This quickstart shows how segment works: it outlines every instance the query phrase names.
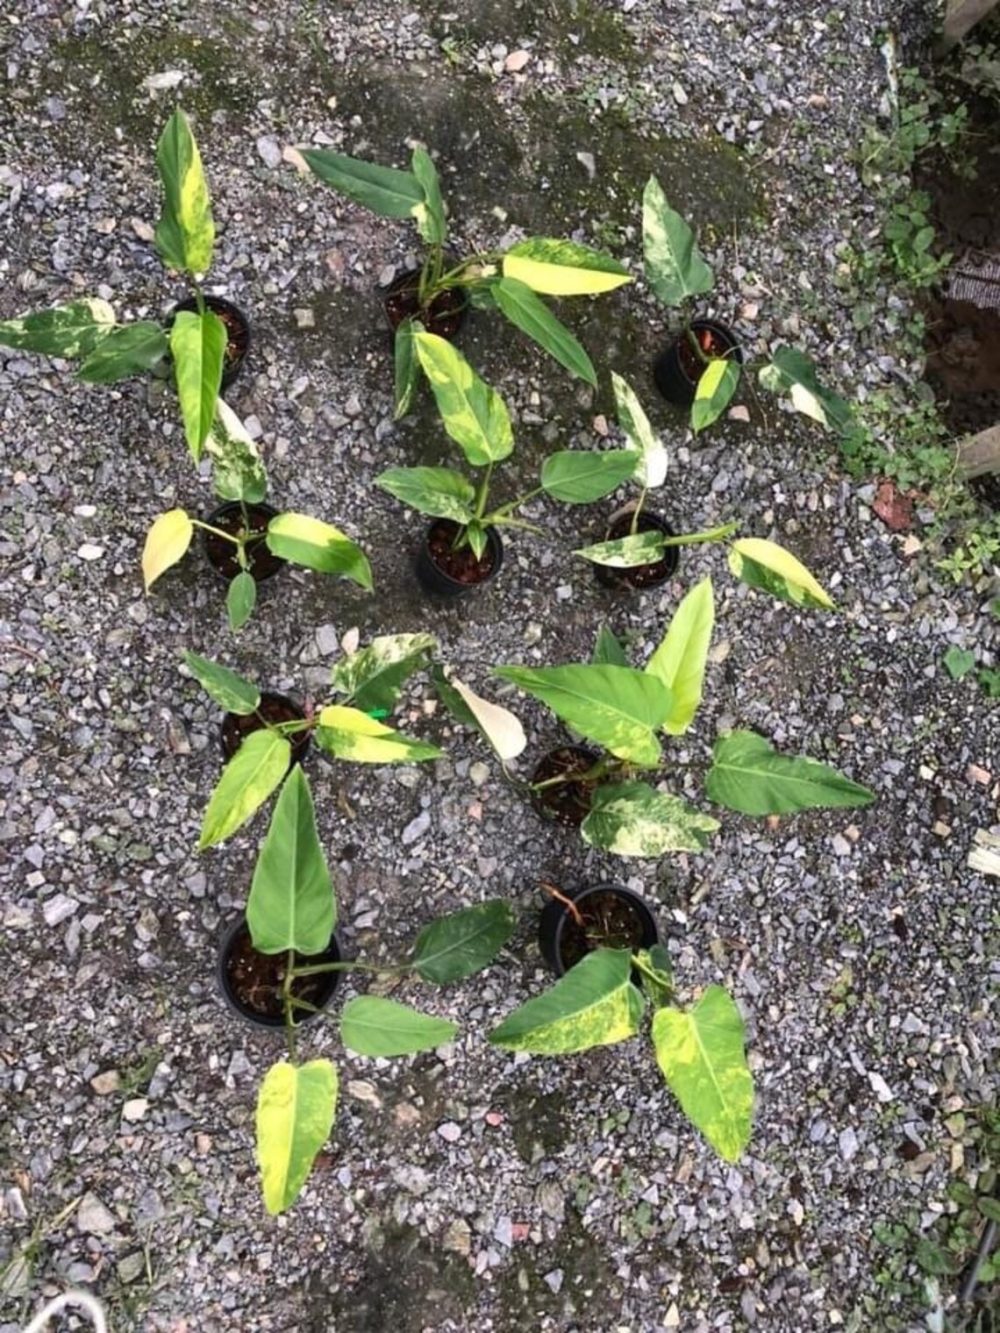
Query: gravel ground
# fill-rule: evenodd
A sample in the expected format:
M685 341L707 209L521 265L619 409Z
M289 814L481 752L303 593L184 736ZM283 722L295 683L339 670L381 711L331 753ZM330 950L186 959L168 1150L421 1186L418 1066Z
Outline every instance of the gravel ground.
M669 588L629 602L610 597L569 553L607 511L536 507L547 537L515 536L496 587L459 610L428 607L408 569L418 525L369 482L382 466L442 458L445 444L429 407L393 426L387 338L371 286L406 259L412 234L343 203L281 159L285 144L314 142L401 163L411 134L437 149L460 241L492 242L521 226L603 240L637 259L638 190L651 168L698 223L721 278L714 306L756 344L793 336L853 396L915 369L895 360L892 303L859 335L838 295L836 244L865 237L876 216L850 165L861 122L876 116L885 81L876 45L899 6L866 0L837 9L754 0L542 3L358 0L350 5L25 0L0 20L7 84L0 103L0 317L86 291L138 317L178 298L148 242L158 207L152 145L175 99L191 111L212 183L220 236L210 286L252 312L253 362L229 399L261 438L278 503L338 521L371 552L378 595L301 572L280 578L237 643L225 629L220 587L196 556L144 598L137 561L150 517L175 503L209 509L210 486L191 474L170 397L154 382L87 388L58 365L0 350L3 737L0 766L5 1002L0 1013L0 1260L25 1257L2 1282L0 1333L12 1333L43 1297L74 1281L104 1297L115 1328L193 1333L569 1330L784 1330L924 1328L921 1309L880 1286L875 1223L911 1218L914 1239L935 1226L948 1182L973 1167L970 1110L995 1100L995 887L963 868L974 830L996 824L1000 752L995 705L940 667L949 643L990 652L989 590L947 588L871 515L872 488L846 484L820 433L768 405L690 445L677 418L647 395L675 459L663 506L676 527L704 527L731 516L794 547L838 597L838 617L804 616L736 587L718 550L696 547ZM517 902L522 926L501 962L476 982L428 996L430 1007L464 1024L454 1047L399 1063L345 1058L325 1030L307 1044L337 1057L345 1087L334 1136L298 1206L277 1222L262 1214L251 1153L254 1088L279 1047L230 1018L212 980L216 940L244 900L263 821L203 857L193 851L201 812L219 768L216 714L178 665L183 647L219 657L274 688L319 691L343 634L432 629L471 685L487 687L490 663L581 660L604 620L646 653L687 585L709 571L717 583L719 627L703 712L677 756L701 764L719 728L748 724L790 749L827 757L879 793L874 807L764 825L728 815L710 856L619 862L538 821L467 734L453 734L417 685L408 697L409 725L448 747L438 765L378 771L311 761L322 835L337 871L348 946L390 959L432 913L500 894ZM534 940L540 874L564 884L616 879L656 902L683 987L729 984L746 1012L760 1101L751 1151L738 1169L718 1163L685 1125L639 1042L558 1062L513 1058L484 1045L482 1033L544 980ZM551 446L588 445L609 408L479 314L462 346L517 410L519 450L508 485L529 478ZM597 359L645 386L664 318L638 289L566 312ZM533 757L558 734L541 711L522 703ZM169 70L183 75L174 91L144 83Z

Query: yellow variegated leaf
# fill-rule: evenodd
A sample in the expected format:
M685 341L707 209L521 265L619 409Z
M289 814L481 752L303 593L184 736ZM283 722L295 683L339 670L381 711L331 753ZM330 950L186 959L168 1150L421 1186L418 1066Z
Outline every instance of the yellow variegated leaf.
M672 736L682 734L690 725L701 701L706 662L714 623L714 600L711 579L706 577L687 593L677 608L663 640L646 665L646 672L659 678L671 693L671 710L664 724L664 731Z
M322 573L340 574L370 591L373 585L370 566L366 556L357 545L336 527L308 515L294 512L278 514L270 520L266 539L269 549L278 556Z
M620 1041L636 1034L644 1006L642 994L630 981L631 956L628 950L599 949L588 954L546 992L528 1001L504 1020L489 1036L490 1042L508 1049L528 1051L539 1054L566 1054Z
M215 233L207 183L199 151L186 116L179 108L169 119L158 142L156 160L164 191L164 208L155 234L155 243L162 258L169 267L197 274L206 272L211 264Z
M336 757L362 763L413 762L441 757L442 752L437 747L406 736L392 729L359 709L344 705L328 705L320 712L316 734L316 743Z
M177 508L160 515L151 526L147 533L142 558L142 568L146 592L158 578L184 556L190 544L193 534L193 525L185 510Z
M609 291L633 280L627 270L610 256L575 242L550 238L529 238L513 246L502 258L503 276L522 282L535 292L557 296L592 295Z
M757 538L744 538L734 542L729 554L729 564L734 575L750 586L767 592L777 598L799 606L835 610L832 599L806 567L786 549L769 540Z
M269 1068L259 1090L256 1112L256 1146L265 1206L271 1215L279 1214L293 1204L308 1176L316 1156L329 1136L336 1110L338 1080L335 1068L329 1060L319 1059L300 1066L281 1061Z

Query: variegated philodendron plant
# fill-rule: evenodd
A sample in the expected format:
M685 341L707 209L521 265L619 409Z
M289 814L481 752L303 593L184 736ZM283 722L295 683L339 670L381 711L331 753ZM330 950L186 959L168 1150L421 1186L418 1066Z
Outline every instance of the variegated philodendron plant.
M691 428L697 433L714 423L728 407L739 385L742 369L738 346L729 349L725 355L716 355L700 341L692 327L692 298L711 292L715 284L714 272L699 251L690 225L668 204L664 191L654 176L650 178L644 190L642 216L645 279L663 305L681 310L683 321L681 336L688 340L694 364L701 366L691 410ZM847 431L853 419L849 403L820 384L813 360L796 349L783 345L775 348L767 362L758 369L758 380L764 388L777 394L787 394L794 409L841 434Z
M104 299L86 298L0 322L0 345L80 362L76 377L87 383L110 383L159 366L171 357L187 444L194 460L198 463L215 420L228 339L225 323L206 306L201 283L212 262L215 233L208 185L199 151L186 115L179 108L169 119L158 142L156 162L164 194L163 208L155 233L155 246L167 269L188 275L196 311L177 311L169 328L147 319L118 324L114 308Z
M420 513L456 523L455 549L469 546L478 559L484 554L488 528L506 526L533 528L516 514L520 507L540 494L570 504L589 504L610 494L635 472L637 454L631 449L599 451L566 449L550 455L542 465L538 486L520 496L490 508L489 493L495 465L512 455L514 440L509 411L502 397L478 376L466 359L445 339L419 329L411 335L416 354L431 385L445 431L460 446L470 466L484 470L475 484L456 470L438 465L387 469L376 478L376 484Z
M255 719L258 726L245 734L237 750L226 765L207 806L200 833L199 850L210 847L233 835L279 787L292 759L292 742L308 732L322 750L335 759L367 764L422 762L443 757L439 747L397 732L382 721L395 706L402 686L414 673L428 666L438 642L432 635L417 633L376 637L366 647L356 648L356 630L345 636L346 651L331 671L331 690L337 701L306 710L304 719L274 723L260 713L262 695L257 686L235 672L189 651L184 654L185 665L214 701L233 716Z
M413 149L409 171L381 166L323 149L302 149L300 154L316 177L375 214L395 219L413 219L427 250L419 272L417 317L407 316L397 328L395 342L395 386L397 418L409 412L421 365L411 336L419 323L428 324L435 302L447 294L455 294L459 306L468 303L482 309L496 309L572 373L596 388L596 373L586 350L540 297L592 296L612 290L632 280L626 268L610 256L573 241L534 237L521 240L506 249L472 253L462 258L446 257L449 223L432 154L420 146Z
M565 782L586 793L587 813L580 828L585 842L623 856L658 857L668 852L702 852L720 825L714 817L690 806L678 792L665 787L678 768L662 757L661 736L676 737L689 730L700 704L714 618L714 598L711 578L705 578L683 598L663 639L642 670L631 667L622 643L606 628L600 632L592 663L541 667L501 666L494 673L547 705L574 732L599 747L589 767L550 777L527 789L536 793ZM717 739L705 780L705 794L715 804L751 816L786 815L809 809L865 806L874 799L872 792L815 759L780 754L762 735L739 729ZM444 701L461 720L474 724L489 740L505 765L524 750L524 729L510 711L476 697L456 697L455 682L441 675L438 684ZM752 585L788 595L787 583L805 578L830 603L822 589L788 553L756 539L740 570Z
M444 986L472 975L490 964L516 927L512 907L502 900L490 900L431 921L419 934L409 955L402 963L381 965L355 961L309 961L327 952L338 920L335 888L317 831L314 806L306 776L297 765L285 777L256 866L246 911L252 945L259 954L286 956L278 981L289 1057L270 1066L260 1086L256 1111L256 1146L264 1203L269 1214L280 1214L294 1203L332 1129L337 1104L338 1073L333 1061L325 1057L299 1062L297 1022L313 1006L296 996L296 981L323 973L360 971ZM454 1040L459 1025L382 996L364 995L349 1000L340 1014L339 1031L343 1046L355 1055L372 1058L397 1057L437 1048Z
M658 1066L688 1119L727 1162L737 1161L750 1140L755 1091L745 1052L744 1021L733 999L721 985L710 985L695 1003L685 1009L673 1003L675 992L669 954L660 944L634 953L618 948L594 948L542 994L527 1001L504 1020L489 1036L490 1042L507 1050L545 1055L567 1055L633 1038L640 1030L648 999L652 1009L650 1036Z

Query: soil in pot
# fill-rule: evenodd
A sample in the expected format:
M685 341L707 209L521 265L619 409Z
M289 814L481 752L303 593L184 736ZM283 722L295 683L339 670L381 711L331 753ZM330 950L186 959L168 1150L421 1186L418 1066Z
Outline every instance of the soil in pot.
M680 555L678 547L667 547L658 561L629 568L620 568L604 565L594 565L596 577L602 585L609 588L641 590L662 584L675 575L679 565ZM630 511L615 516L609 525L604 540L617 540L631 534L632 515ZM657 516L644 511L640 513L636 527L638 532L659 531L668 536L675 535L669 525Z
M661 396L680 407L690 406L694 399L697 385L705 366L685 332L671 342L654 364L654 379ZM728 355L742 363L743 357L736 334L726 326L713 320L699 319L692 321L690 328L705 357L714 358Z
M207 308L217 315L226 327L227 339L223 365L222 388L227 388L235 381L244 363L250 347L251 337L249 321L243 312L237 306L223 298L205 295L204 301ZM173 313L180 311L197 312L197 302L193 297L178 304Z
M282 991L288 960L285 953L271 955L259 953L253 948L249 928L244 919L237 923L224 945L220 962L220 978L226 998L244 1017L267 1026L282 1026L284 1022ZM339 983L340 972L331 972L299 978L293 983L292 992L295 997L320 1009L330 1001ZM304 965L340 961L340 952L334 937L325 953L315 956L295 955L296 964ZM296 1027L314 1015L300 1009L297 1013Z
M568 970L588 953L600 948L627 949L631 952L650 947L658 941L659 936L654 917L644 902L629 890L609 886L584 889L570 895L576 910L572 913L563 901L554 898L543 910L540 926L540 945L543 954L559 975Z
M427 591L447 596L459 595L492 580L502 565L503 549L499 535L493 527L486 530L487 544L481 558L477 557L468 544L456 550L454 543L461 526L455 520L437 519L431 524L417 558L416 567L417 576Z
M571 827L578 827L590 811L593 791L598 783L574 780L576 774L586 774L600 758L597 753L581 746L565 745L552 750L542 758L532 774L531 783L537 784L559 776L570 779L531 794L532 805L538 814L547 819Z
M252 533L245 547L249 571L258 584L272 576L285 565L286 561L269 550L265 540L269 521L278 514L272 506L263 503L242 505L235 501L222 504L204 522L235 537L244 532ZM229 582L241 571L235 545L215 533L203 531L202 536L206 557L219 574Z
M465 318L467 303L462 291L456 288L448 289L436 295L426 309L421 309L419 298L420 270L411 270L398 275L383 293L383 305L391 328L395 331L405 318L419 318L428 331L450 341L455 338Z
M263 691L257 713L246 715L227 713L220 728L221 745L226 762L233 757L247 735L262 728L267 723L274 725L287 722L304 720L305 716L303 709L287 696ZM300 763L309 748L311 733L307 729L288 736L292 748L291 764Z

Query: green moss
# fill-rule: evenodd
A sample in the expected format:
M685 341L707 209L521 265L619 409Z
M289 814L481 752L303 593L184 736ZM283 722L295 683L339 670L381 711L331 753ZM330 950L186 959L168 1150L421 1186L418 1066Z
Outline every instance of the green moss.
M627 28L619 16L591 0L488 0L467 0L460 6L449 0L424 0L420 7L428 17L432 33L441 40L450 39L479 46L502 43L512 48L526 42L538 48L540 55L554 55L565 60L587 55L625 62L635 59L635 47Z
M543 1316L560 1317L575 1327L612 1329L621 1310L622 1288L607 1257L596 1240L586 1231L578 1214L571 1208L556 1240L531 1255L530 1264L519 1257L497 1282L498 1305L504 1314L497 1324L498 1333L540 1328ZM544 1277L561 1270L562 1281L558 1292L552 1290Z

